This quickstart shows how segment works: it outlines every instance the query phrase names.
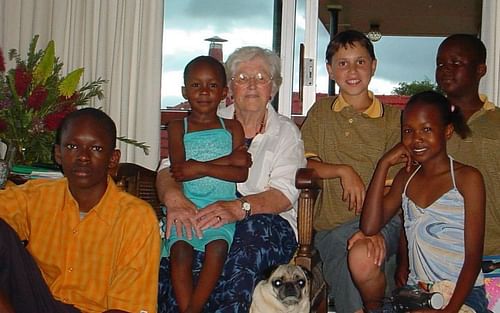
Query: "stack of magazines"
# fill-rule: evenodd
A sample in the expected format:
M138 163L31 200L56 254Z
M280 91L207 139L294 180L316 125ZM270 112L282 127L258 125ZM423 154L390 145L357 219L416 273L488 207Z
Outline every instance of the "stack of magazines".
M54 167L44 167L34 166L18 165L14 165L11 170L10 174L16 176L20 176L28 180L30 179L43 178L47 178L51 179L64 177L62 173L58 168Z

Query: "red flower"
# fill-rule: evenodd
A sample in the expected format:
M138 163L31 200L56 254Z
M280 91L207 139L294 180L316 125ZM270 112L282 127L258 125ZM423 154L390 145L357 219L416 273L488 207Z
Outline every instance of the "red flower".
M0 49L0 72L5 72L6 69L5 66L4 58L3 53L1 47Z
M23 68L19 67L18 66L15 70L15 88L18 96L24 96L32 79L32 74L28 72Z
M44 123L46 128L50 131L54 131L58 128L65 116L71 112L75 111L76 109L73 105L69 104L71 105L64 105L56 112L49 114L45 117Z
M56 113L52 113L46 116L44 122L46 128L50 131L56 131L59 126L62 120L66 115L66 113L64 112L54 112Z
M0 132L2 132L6 130L8 126L5 120L1 119L0 120Z
M27 102L27 106L35 110L39 110L45 101L48 95L48 93L46 89L42 86L37 86L32 92L30 96L28 97Z
M61 96L58 97L57 102L59 104L67 110L69 109L67 108L74 107L76 104L76 100L78 100L79 96L80 96L78 91L75 91L72 96L69 97Z

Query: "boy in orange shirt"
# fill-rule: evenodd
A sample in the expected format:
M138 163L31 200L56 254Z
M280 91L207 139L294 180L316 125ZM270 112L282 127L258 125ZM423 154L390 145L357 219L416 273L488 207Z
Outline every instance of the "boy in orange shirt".
M38 179L0 191L0 285L0 312L156 312L160 240L157 219L151 207L145 202L118 189L108 173L109 169L116 167L121 153L115 149L116 139L116 126L109 116L97 109L87 108L70 113L61 124L55 149L55 159L62 167L65 178L53 180Z

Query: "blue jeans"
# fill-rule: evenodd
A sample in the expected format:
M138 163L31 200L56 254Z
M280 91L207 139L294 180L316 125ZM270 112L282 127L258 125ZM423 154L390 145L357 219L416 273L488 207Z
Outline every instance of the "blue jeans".
M473 288L467 298L466 298L464 303L476 311L476 313L487 313L488 311L487 306L488 308L488 302L484 285L482 286L477 286Z
M295 253L297 246L296 237L291 227L287 221L278 215L265 214L251 216L243 221L237 222L233 242L224 266L223 272L212 294L204 308L204 312L231 313L244 313L248 312L254 287L259 280L263 278L263 273L268 269L276 265L288 263ZM158 312L163 313L167 312L172 313L178 312L178 308L171 283L169 259L164 257L160 262ZM193 269L195 284L202 266L204 253L198 251L194 251Z
M323 264L323 275L329 287L329 296L334 299L336 312L343 313L350 313L360 309L364 306L358 290L352 280L348 266L347 257L347 242L350 237L359 230L359 217L331 230L319 231L315 237L315 246L318 250ZM396 253L398 247L401 224L402 223L400 217L396 215L384 227L381 232L384 238L387 251L386 262ZM384 264L381 269L384 270Z

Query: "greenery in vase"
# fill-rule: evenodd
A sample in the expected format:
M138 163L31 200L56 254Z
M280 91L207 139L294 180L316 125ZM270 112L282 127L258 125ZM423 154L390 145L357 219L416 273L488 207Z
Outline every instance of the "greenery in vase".
M32 164L37 163L52 163L52 152L56 131L62 120L67 114L87 104L94 96L101 100L104 96L102 86L106 81L100 78L94 81L88 82L79 87L80 80L85 69L81 68L72 71L64 77L61 73L63 64L55 54L55 45L53 41L49 42L44 50L36 50L38 34L31 41L26 59L22 58L16 49L11 49L8 54L9 60L15 60L16 67L6 71L4 56L0 48L0 141L18 150L16 163ZM142 148L147 155L149 146L131 139L127 139L132 144Z

